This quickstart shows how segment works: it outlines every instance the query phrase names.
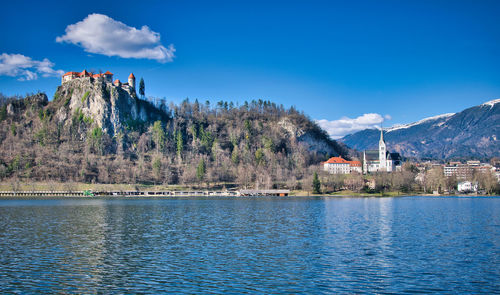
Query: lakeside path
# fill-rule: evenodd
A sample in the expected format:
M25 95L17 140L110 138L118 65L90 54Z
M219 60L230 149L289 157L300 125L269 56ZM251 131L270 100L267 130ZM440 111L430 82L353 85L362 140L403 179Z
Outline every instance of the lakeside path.
M271 197L273 196L282 198L305 197L357 198L382 198L405 197L411 196L414 197L500 197L499 195L462 194L442 194L438 195L434 194L408 193L395 192L381 193L356 193L348 191L343 191L332 194L314 194L304 191L292 191L288 194L284 195L280 195L278 191L274 193L272 191L268 194L256 194L254 195L242 194L238 191L193 190L161 191L12 191L0 190L0 198L4 199L49 198L143 198L162 198L191 197Z
M122 196L129 197L170 197L177 196L182 197L217 196L236 196L240 189L235 185L220 183L212 184L209 188L203 187L174 185L134 184L98 184L74 182L27 182L5 181L0 183L0 198L24 198L29 197L36 198L59 197L88 197L83 194L84 191L93 192L104 192L101 197L120 197L122 192L136 192L136 194L128 194ZM457 194L442 194L438 195L419 192L407 192L389 191L382 193L377 193L355 192L347 190L324 194L313 194L309 191L301 190L291 190L288 195L292 197L306 197L310 196L325 197L341 197L345 198L360 197L395 197L402 196L439 197L456 196L466 197L495 196L493 195ZM5 192L21 192L25 192L22 194L14 195L13 193L5 194ZM43 194L44 196L38 192L55 192L55 194ZM226 184L228 189L225 189Z

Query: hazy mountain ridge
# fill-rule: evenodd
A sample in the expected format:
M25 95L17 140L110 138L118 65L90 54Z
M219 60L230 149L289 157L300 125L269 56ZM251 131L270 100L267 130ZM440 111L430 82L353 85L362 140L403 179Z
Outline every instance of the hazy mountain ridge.
M390 150L399 152L406 157L441 159L466 158L488 158L499 156L500 146L500 98L464 110L453 114L445 114L424 119L414 123L388 128L384 136ZM367 129L345 136L340 140L348 146L360 151L375 148L381 131L372 129Z

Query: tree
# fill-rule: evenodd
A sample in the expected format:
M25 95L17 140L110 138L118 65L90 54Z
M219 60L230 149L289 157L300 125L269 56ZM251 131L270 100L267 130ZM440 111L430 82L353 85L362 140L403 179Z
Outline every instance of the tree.
M197 179L201 182L204 178L206 170L205 162L203 158L201 158L199 162L197 167L196 174Z
M260 148L256 150L255 155L256 164L259 165L262 163L263 163L264 159L264 154L262 149Z
M140 94L143 99L145 95L145 84L143 79L142 76L139 84L139 94Z
M356 173L354 173L347 176L344 180L344 184L348 189L352 191L359 192L363 189L364 185L363 175Z
M479 183L480 187L485 190L486 193L491 195L494 194L500 190L500 186L497 179L496 175L491 171L489 171L479 172L476 178Z
M314 172L312 184L312 192L315 194L320 194L321 192L321 188L320 190L321 185L320 180L319 180L317 172Z
M156 158L153 162L152 166L153 170L153 174L154 174L156 180L160 180L161 176L161 160L158 158Z
M426 174L426 178L427 180L425 186L425 190L428 192L433 192L435 191L442 192L444 187L445 187L446 177L444 176L443 169L442 167L434 167L427 171Z
M377 172L374 177L375 179L375 190L378 192L384 193L388 190L391 189L391 184L392 176L390 173L384 172Z
M177 130L176 142L177 150L177 155L180 159L183 151L183 146L184 146L183 142L183 138L182 134L180 130Z
M154 122L152 130L153 138L153 140L155 144L157 152L158 152L164 149L165 144L166 136L164 129L163 129L161 121L160 122L159 120Z
M89 133L88 139L87 141L89 145L91 151L97 154L103 154L104 147L103 146L103 137L104 133L100 127L94 127Z
M232 152L231 157L232 162L236 165L239 163L239 158L238 147L235 145Z

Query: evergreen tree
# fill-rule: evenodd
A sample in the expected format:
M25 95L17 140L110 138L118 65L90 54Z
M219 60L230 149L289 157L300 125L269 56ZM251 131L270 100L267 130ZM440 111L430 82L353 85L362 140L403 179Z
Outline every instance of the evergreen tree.
M89 132L88 141L87 141L90 147L91 151L97 154L103 154L104 147L102 143L103 141L103 134L104 134L101 128L99 127L95 127Z
M321 192L320 188L321 186L320 179L319 181L318 174L315 172L314 172L312 184L312 189L314 194L320 194Z
M239 159L238 148L236 145L233 149L231 156L232 162L237 165L238 163L239 165Z
M166 137L166 135L164 129L163 129L161 121L157 120L159 121L155 121L152 128L153 140L155 144L157 152L159 152L163 150L165 145Z
M205 162L203 158L201 158L198 164L196 172L197 179L201 182L204 178L206 169Z
M139 84L139 94L140 94L143 99L145 95L145 84L143 79L142 76Z
M152 165L153 171L154 177L155 175L155 180L161 181L161 160L158 158L157 158L153 161Z
M178 142L176 143L177 147L177 156L180 158L183 151L184 146L182 133L181 132L179 129L177 132L176 141Z

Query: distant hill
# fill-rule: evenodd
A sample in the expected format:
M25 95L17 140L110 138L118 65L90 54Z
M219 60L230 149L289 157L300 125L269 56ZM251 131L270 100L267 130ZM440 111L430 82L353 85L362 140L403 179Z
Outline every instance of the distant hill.
M252 101L241 106L222 101L215 105L186 100L179 105L161 103L157 104L138 98L134 90L116 86L98 78L80 78L66 82L57 89L53 100L49 101L46 95L41 93L21 98L8 98L0 95L0 179L5 180L116 183L131 183L198 184L227 182L242 186L263 188L282 187L297 188L311 177L310 168L331 156L341 155L347 158L348 148L330 139L325 132L306 116L293 108L287 109L268 101Z
M490 158L496 156L500 156L500 98L464 110L458 113L446 114L424 119L414 123L389 128L385 133L384 137L388 145L388 149L399 152L406 157L440 159ZM340 140L350 147L360 151L375 148L378 143L380 131L372 129L367 129L345 136Z

